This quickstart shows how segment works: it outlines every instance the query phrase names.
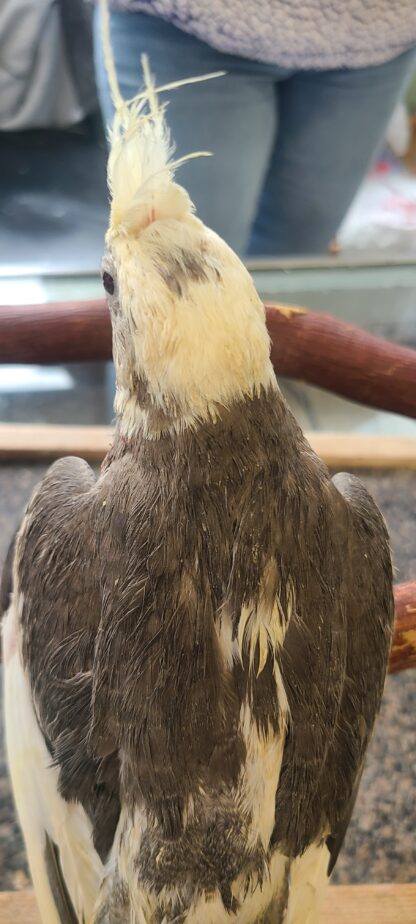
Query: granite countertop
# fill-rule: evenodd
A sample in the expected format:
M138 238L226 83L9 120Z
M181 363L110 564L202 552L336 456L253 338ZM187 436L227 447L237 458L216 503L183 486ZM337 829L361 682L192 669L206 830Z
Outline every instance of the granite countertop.
M416 760L416 695L415 672L409 671L388 678L381 711L369 753L353 818L333 877L338 883L391 881L400 882L414 881L416 872ZM390 531L395 567L395 580L401 582L416 577L416 472L361 472L361 476L384 513ZM15 818L2 745L0 752L0 890L19 889L29 886L23 843ZM44 465L2 465L0 469L0 559L4 557L10 537L32 490L44 471Z

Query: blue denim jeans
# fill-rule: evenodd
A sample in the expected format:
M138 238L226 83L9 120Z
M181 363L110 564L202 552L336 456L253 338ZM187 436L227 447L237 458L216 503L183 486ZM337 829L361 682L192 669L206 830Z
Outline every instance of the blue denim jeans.
M414 60L413 49L384 64L356 70L292 71L219 52L157 17L135 12L112 12L111 17L111 36L122 95L132 97L141 83L140 54L147 53L157 84L220 70L228 72L225 77L178 89L170 93L167 117L178 155L197 150L210 150L214 157L194 161L182 167L178 179L188 190L203 221L217 231L239 254L262 255L309 254L323 253L336 232L359 185L376 154L393 109ZM95 13L95 50L97 83L104 119L111 120L112 106L101 51L99 10Z

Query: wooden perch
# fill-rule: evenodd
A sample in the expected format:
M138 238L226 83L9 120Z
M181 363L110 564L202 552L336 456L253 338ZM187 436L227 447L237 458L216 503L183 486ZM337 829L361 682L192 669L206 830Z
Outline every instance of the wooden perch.
M385 410L416 417L416 351L374 336L353 325L338 320L329 315L317 314L301 309L276 305L266 307L267 323L272 342L271 356L274 367L279 374L315 385L357 402Z
M363 404L416 418L416 351L384 340L328 315L312 313L305 309L279 305L268 305L266 309L267 323L272 342L271 356L277 375L301 380ZM111 327L105 300L58 303L20 306L1 306L0 311L0 363L28 363L47 364L111 359Z
M398 585L394 588L395 606L395 629L389 665L389 672L393 673L416 666L416 580Z
M54 364L112 359L112 341L110 317L104 298L86 301L51 302L42 304L14 306L0 305L0 364L12 363Z
M384 884L329 886L320 920L322 924L395 924L415 924L416 884L394 884ZM39 914L33 893L28 891L0 893L0 924L41 924Z

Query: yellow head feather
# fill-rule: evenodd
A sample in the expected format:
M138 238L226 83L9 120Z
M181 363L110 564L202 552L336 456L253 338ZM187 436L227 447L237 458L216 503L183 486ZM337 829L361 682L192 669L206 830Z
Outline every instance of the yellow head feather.
M197 152L186 155L175 161L172 157L174 148L165 119L166 104L160 105L158 98L159 93L189 84L219 76L221 72L175 82L156 88L151 74L147 57L141 59L145 89L129 100L124 100L119 88L111 45L108 6L108 0L100 0L101 5L102 39L104 57L115 113L110 135L110 149L107 172L111 203L110 232L136 233L157 218L166 217L180 218L194 209L186 191L173 182L176 168L194 157L209 156L209 152Z
M175 170L182 163L205 152L192 153L176 161L172 158L173 148L165 121L166 106L159 103L158 93L217 75L176 82L156 89L146 58L141 59L145 89L130 100L123 99L118 85L110 41L107 0L101 0L104 56L115 110L108 167L108 181L112 202L106 254L110 274L116 278L113 321L113 352L117 375L115 407L121 431L130 437L139 432L150 438L196 426L205 419L215 420L222 409L245 397L251 398L265 388L277 387L269 356L269 342L262 305L247 270L225 242L193 215L193 206L186 190L174 182ZM145 388L145 397L137 387L138 380Z

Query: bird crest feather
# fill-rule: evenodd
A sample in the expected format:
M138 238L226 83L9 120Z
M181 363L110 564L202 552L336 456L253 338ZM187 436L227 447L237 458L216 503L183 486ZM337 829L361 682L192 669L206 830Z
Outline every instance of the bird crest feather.
M109 135L110 147L107 171L108 185L111 198L110 232L135 233L159 217L179 217L193 211L193 205L186 191L174 182L176 169L189 160L199 157L210 156L210 152L200 151L187 154L174 160L174 147L165 118L167 103L160 104L159 94L190 84L221 76L223 71L172 82L156 88L147 56L143 54L141 61L144 84L144 89L130 99L123 99L118 82L110 36L110 23L107 0L101 0L102 41L105 65L115 113Z

